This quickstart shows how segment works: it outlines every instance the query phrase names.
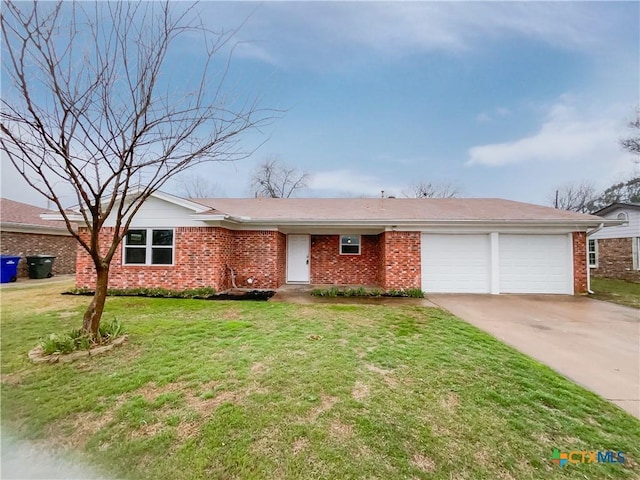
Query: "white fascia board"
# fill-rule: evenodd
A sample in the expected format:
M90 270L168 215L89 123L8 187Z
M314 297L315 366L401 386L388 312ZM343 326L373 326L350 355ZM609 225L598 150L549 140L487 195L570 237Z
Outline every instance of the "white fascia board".
M213 209L212 208L190 200L160 191L156 191L149 196L151 196L183 207L194 211L197 213L201 213L206 212Z
M335 226L382 227L399 230L418 230L433 227L442 227L479 226L493 229L507 227L563 227L572 231L580 231L595 227L603 223L608 226L620 225L625 222L618 220L607 221L603 219L587 220L509 220L399 220L364 220L360 219L342 220L307 220L285 219L253 219L246 217L236 217L225 215L192 215L191 218L206 221L216 221L225 220L242 224L269 225L287 227L330 227Z
M198 213L206 212L212 210L212 208L190 200L160 191L156 191L151 194L150 197L154 197L164 201L178 205ZM142 190L142 188L137 188L130 191L127 197L131 197L139 194ZM79 204L69 208L69 210L76 211L80 210ZM116 199L119 200L120 196Z
M59 221L64 221L64 217L59 213L44 213L40 214L40 218L44 220ZM73 223L84 223L85 221L84 217L79 213L68 213L67 216L68 220Z

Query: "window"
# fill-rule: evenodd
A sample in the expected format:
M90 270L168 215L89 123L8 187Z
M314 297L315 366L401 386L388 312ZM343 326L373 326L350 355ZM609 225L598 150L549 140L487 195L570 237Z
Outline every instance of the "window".
M132 229L127 232L124 241L124 265L173 265L173 253L174 247L173 243L174 233L172 229Z
M634 270L640 270L640 237L636 237L634 242L632 243L633 265Z
M345 255L360 255L360 250L361 244L359 235L340 235L340 254Z
M588 239L588 266L594 268L598 268L598 260L597 255L598 251L597 246L597 239Z
M618 220L622 220L626 222L628 221L628 218L626 213L625 212L621 212L617 214L616 219ZM624 224L620 225L618 226L627 226Z

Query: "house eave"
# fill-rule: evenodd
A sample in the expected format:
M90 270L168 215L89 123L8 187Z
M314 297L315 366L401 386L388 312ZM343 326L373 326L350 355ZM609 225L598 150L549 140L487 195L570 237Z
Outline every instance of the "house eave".
M2 222L0 225L0 231L5 232L38 234L62 236L71 236L70 232L65 228L51 227L42 225L28 224L9 222Z
M347 219L316 219L312 220L304 219L256 219L248 217L241 217L226 215L210 215L194 214L190 218L200 220L207 224L212 222L223 223L231 227L235 225L248 227L254 224L256 228L263 227L275 227L279 228L294 227L307 227L312 228L316 227L379 228L383 229L390 228L397 230L407 228L413 230L421 228L440 227L456 227L483 226L491 228L512 227L550 227L565 228L576 231L584 231L598 226L603 223L607 226L616 226L622 224L622 220L606 219L598 218L593 220L589 219L566 220L568 219L500 220L489 219L437 220L381 219L377 220Z

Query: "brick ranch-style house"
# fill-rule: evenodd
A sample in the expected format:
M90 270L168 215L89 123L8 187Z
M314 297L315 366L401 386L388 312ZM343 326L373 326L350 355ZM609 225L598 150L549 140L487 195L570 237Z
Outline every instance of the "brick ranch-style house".
M391 289L419 288L426 292L581 294L588 290L587 233L598 227L621 222L546 207L499 199L400 199L396 198L298 199L184 199L158 191L142 205L110 267L110 288L158 287L172 289L211 287L221 291L231 288L233 270L237 288L274 289L286 284L363 285ZM91 260L83 250L78 249L76 281L78 287L93 288L95 276ZM104 245L114 232L108 223L101 233ZM88 234L81 226L81 234Z
M70 235L63 221L47 220L41 218L41 214L46 213L55 215L56 213L37 206L2 198L0 202L0 246L2 254L22 256L18 266L18 277L28 277L28 268L26 256L43 254L56 256L53 265L53 274L73 274L75 271L77 251L77 241Z
M614 203L594 213L594 215L600 216L606 219L614 219L624 222L617 226L603 229L594 233L589 238L588 246L589 254L588 258L591 275L601 278L612 278L640 282L640 203Z

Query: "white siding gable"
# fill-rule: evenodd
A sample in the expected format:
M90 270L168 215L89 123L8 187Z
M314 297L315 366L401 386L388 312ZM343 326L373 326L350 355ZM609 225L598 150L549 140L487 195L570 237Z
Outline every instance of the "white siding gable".
M618 226L606 227L589 237L592 239L604 239L619 238L640 237L640 210L636 208L629 208L619 207L607 213L603 218L612 219L617 219L618 214L623 212L627 215L628 223Z
M196 226L206 226L204 222L192 219L190 215L197 213L192 210L158 198L150 197L145 202L135 216L131 224L132 227L173 227ZM104 226L115 226L114 217L112 214L108 219Z

